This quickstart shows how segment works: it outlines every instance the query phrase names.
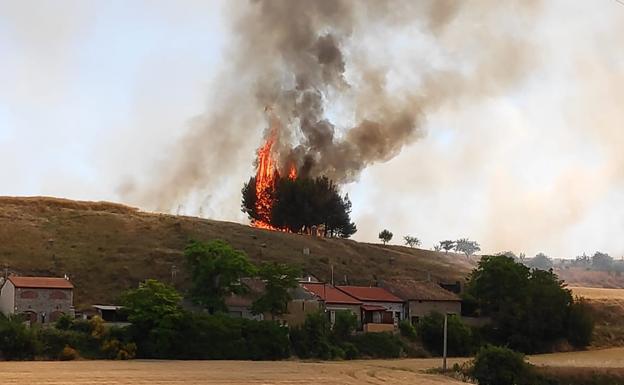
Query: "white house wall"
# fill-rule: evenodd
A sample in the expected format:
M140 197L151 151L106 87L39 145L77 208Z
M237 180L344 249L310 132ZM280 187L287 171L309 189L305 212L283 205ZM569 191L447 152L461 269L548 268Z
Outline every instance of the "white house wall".
M5 315L9 315L14 313L15 301L14 303L15 297L15 288L11 281L6 281L2 288L0 292L0 312Z

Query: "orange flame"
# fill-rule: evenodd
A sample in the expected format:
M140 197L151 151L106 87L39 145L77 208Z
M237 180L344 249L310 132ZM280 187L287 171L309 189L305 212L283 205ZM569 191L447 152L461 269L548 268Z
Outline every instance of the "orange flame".
M269 224L273 205L273 199L272 195L275 183L276 175L276 167L272 155L272 150L275 140L273 132L266 141L264 145L258 149L258 157L256 177L256 212L260 219L252 221L252 226L261 228L272 229L274 228Z
M297 177L297 169L295 165L296 164L291 164L289 172L288 177L290 180L295 180Z
M285 229L276 228L270 224L271 220L271 215L274 203L274 193L276 183L279 177L278 166L274 158L273 149L278 136L279 120L271 112L270 108L266 108L271 118L271 130L268 137L263 145L258 149L257 156L256 184L255 188L256 198L255 211L259 218L252 220L251 225L255 227L273 230L286 231ZM294 163L288 168L288 178L292 180L297 179L297 169Z

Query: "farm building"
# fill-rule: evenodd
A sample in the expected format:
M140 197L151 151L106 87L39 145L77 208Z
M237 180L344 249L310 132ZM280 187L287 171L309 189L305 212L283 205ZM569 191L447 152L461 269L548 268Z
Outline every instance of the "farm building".
M41 277L26 277L10 276L5 281L0 291L0 310L4 315L19 314L23 315L27 321L32 322L46 323L55 322L62 314L74 315L73 300L73 285L67 278Z
M267 313L263 314L253 314L252 309L253 302L264 292L265 288L264 282L258 279L246 278L240 281L249 288L249 293L242 295L232 294L225 298L225 302L228 309L228 313L234 317L261 320L267 319L268 320L272 319L272 315ZM320 301L313 295L300 287L289 290L292 299L288 304L288 313L273 318L286 325L295 326L303 324L307 315L314 312L318 312L321 308Z
M419 281L408 279L397 279L383 282L382 286L405 302L405 310L406 318L410 320L413 324L418 322L419 319L433 312L458 314L461 314L461 300L457 294L444 289L434 282L426 281Z

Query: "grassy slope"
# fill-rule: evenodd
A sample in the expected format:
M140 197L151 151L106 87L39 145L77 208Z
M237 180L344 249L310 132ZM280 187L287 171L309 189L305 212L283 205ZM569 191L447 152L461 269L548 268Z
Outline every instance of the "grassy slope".
M472 265L462 256L396 246L385 246L338 239L327 239L255 229L240 224L187 217L148 213L117 204L98 202L80 202L50 198L20 198L0 197L0 263L8 265L10 270L23 275L34 274L63 276L67 272L76 286L75 303L79 306L100 303L114 302L121 291L134 286L145 277L171 281L171 266L175 264L179 270L174 285L183 290L186 284L182 250L190 239L208 240L217 238L226 240L237 248L245 251L254 261L273 260L298 264L307 272L324 279L329 279L331 265L335 266L335 278L340 281L346 275L351 282L369 283L374 280L402 276L424 279L430 271L433 279L448 281L463 280ZM310 248L310 255L303 255L303 248Z

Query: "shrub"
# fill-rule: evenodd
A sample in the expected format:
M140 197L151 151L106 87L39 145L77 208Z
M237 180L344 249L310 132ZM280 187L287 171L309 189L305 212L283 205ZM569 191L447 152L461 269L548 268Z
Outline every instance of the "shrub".
M359 351L355 345L355 344L348 342L341 344L341 348L343 349L345 355L344 356L345 359L350 360L358 358L360 354Z
M247 355L245 358L255 360L275 360L290 357L290 346L288 336L288 329L280 326L277 322L269 321L261 321L245 320L242 325L241 334L245 342Z
M132 343L127 343L125 344L114 338L103 342L101 349L105 357L109 359L126 360L134 358L136 354L136 344Z
M332 344L330 340L331 333L329 321L324 313L319 312L310 314L306 318L304 324L300 327L291 329L290 338L293 349L299 358L309 358L332 359Z
M570 306L567 322L567 339L574 347L583 347L588 346L591 342L594 326L594 321L591 312L591 310L587 303L581 299L577 298Z
M58 357L60 361L70 361L74 360L78 358L78 352L74 349L68 346L65 346L60 353Z
M459 317L455 316L449 316L447 320L447 351L450 356L462 356L470 354L474 351L474 344L471 329L463 323ZM435 312L422 318L418 328L418 332L425 348L434 354L439 355L443 354L444 324L444 315Z
M525 362L524 355L504 347L498 347L489 345L481 348L475 358L471 372L471 377L478 381L479 385L524 385L532 384L531 377L533 377L531 366Z
M64 314L55 322L55 328L61 330L68 330L71 328L73 321L74 321L70 315Z
M5 360L22 360L34 358L37 348L37 341L36 336L32 329L26 326L22 321L20 317L2 317L0 319L0 349L2 356Z
M357 316L350 311L346 310L341 311L337 311L335 317L335 321L332 330L332 334L333 338L336 343L346 342L350 339L357 327Z
M402 355L403 349L402 343L398 337L391 333L365 333L353 337L353 342L357 349L361 355L373 358L398 358Z
M407 320L402 320L399 324L399 329L402 336L408 338L408 339L413 341L417 339L418 335L417 334L416 328Z

